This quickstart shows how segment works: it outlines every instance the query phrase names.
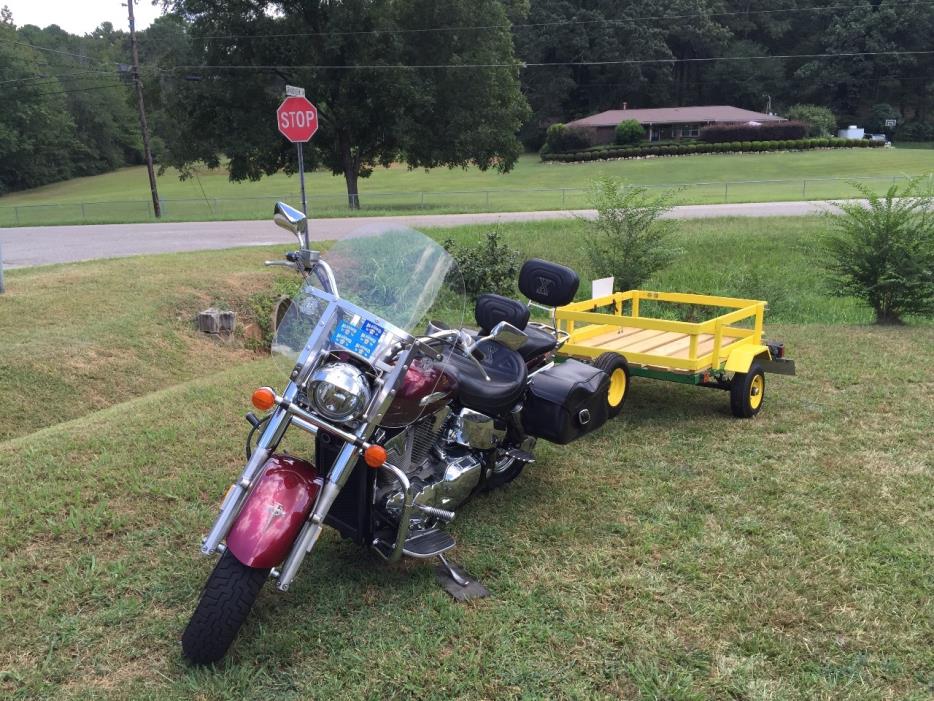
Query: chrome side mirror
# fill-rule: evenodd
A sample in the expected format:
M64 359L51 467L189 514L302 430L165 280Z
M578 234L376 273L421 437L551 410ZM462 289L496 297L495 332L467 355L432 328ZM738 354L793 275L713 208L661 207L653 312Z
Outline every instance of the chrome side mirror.
M524 332L508 322L502 320L493 327L490 334L487 338L495 341L512 350L517 350L528 340L528 335Z
M307 218L305 214L281 201L276 203L274 210L274 215L273 220L279 226L289 231L296 236L302 249L310 249L307 228Z

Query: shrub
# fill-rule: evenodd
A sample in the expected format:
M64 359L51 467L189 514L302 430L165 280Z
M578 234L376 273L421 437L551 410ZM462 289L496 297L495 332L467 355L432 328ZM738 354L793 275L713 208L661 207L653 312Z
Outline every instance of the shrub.
M705 127L700 130L700 140L713 143L743 140L770 140L799 139L804 137L807 130L807 126L800 122L787 121L759 125L741 124L716 124Z
M645 187L626 187L616 178L601 178L591 185L591 204L597 211L597 219L587 222L588 228L585 238L585 244L594 277L613 275L617 290L637 289L654 273L670 264L676 255L676 250L670 247L670 239L676 225L674 221L661 219L662 215L671 210L676 192L668 191L656 196L650 195Z
M934 190L922 190L922 178L915 178L902 188L893 184L881 198L863 184L853 183L868 203L840 203L840 214L828 214L833 231L822 239L822 246L827 255L825 266L830 275L831 290L839 296L855 296L873 308L877 324L901 324L905 315L934 316Z
M806 136L829 136L835 133L837 123L837 119L829 108L811 104L796 104L789 108L785 115L788 119L806 124Z
M464 282L465 291L473 298L482 293L494 293L508 296L513 293L521 261L521 257L518 251L501 244L499 231L495 228L486 234L486 239L475 246L458 244L450 239L444 241L443 245L456 261Z
M568 128L566 125L558 123L550 126L547 131L545 145L551 152L561 152L578 151L593 145L589 132L580 129Z
M646 131L638 121L630 119L620 122L615 129L615 143L621 145L627 145L636 144L643 140Z

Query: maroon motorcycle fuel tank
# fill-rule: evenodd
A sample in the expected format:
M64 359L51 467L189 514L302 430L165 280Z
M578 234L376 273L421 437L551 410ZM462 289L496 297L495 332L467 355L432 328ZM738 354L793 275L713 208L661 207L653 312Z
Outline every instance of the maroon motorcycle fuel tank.
M227 547L238 560L249 567L260 568L270 568L276 566L285 558L315 502L318 494L323 485L323 479L311 463L288 455L274 454L266 462L258 482L243 506L226 540Z
M450 367L446 368L444 363L435 361L429 358L423 357L413 361L406 373L403 383L382 420L383 425L392 426L404 426L414 421L422 415L434 413L452 398L457 389L457 380ZM423 406L421 400L430 395L435 395L430 403Z

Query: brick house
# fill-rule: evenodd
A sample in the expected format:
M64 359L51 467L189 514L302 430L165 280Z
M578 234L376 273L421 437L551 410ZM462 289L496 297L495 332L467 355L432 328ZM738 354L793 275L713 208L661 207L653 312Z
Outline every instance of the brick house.
M729 106L690 106L684 107L610 110L566 123L568 127L588 130L593 134L594 143L613 143L616 126L622 121L632 119L638 121L646 130L645 138L649 141L674 140L697 137L701 128L711 124L729 124L755 122L762 123L786 121L785 118Z

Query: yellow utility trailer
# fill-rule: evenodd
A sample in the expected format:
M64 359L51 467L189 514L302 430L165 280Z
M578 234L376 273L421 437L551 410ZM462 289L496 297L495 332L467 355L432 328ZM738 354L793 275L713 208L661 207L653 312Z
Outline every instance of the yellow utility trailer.
M784 357L784 344L762 339L765 301L695 294L631 290L568 305L556 310L556 324L567 336L559 352L565 356L589 359L611 373L610 405L621 407L632 375L729 390L733 415L749 419L760 411L765 395L765 372L795 375L794 362ZM699 322L670 320L660 313L666 306L653 303L688 305L693 315L706 310L708 318ZM651 305L654 317L643 313Z

